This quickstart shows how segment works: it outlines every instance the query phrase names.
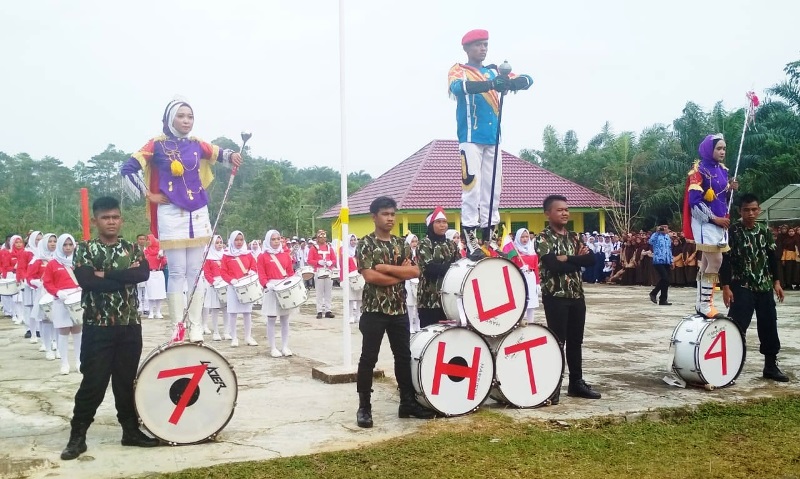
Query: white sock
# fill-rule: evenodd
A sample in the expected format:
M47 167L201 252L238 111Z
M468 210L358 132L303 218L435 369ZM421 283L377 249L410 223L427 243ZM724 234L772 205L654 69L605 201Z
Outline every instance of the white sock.
M73 338L73 342L75 353L76 363L81 362L80 357L81 359L82 336L82 331L77 333L72 333Z
M527 323L529 324L533 324L534 322L534 309L532 308L530 308L526 310Z
M281 326L282 348L284 350L288 348L289 338L289 315L284 315L280 316Z
M236 322L237 322L236 314L231 313L230 315L229 313L229 333L232 337L236 338L236 330L237 326Z
M252 322L252 318L251 313L242 313L243 318L244 322L244 328L245 336L244 334L245 339L250 338L251 338Z
M50 352L52 338L53 326L52 322L48 322L42 321L40 324L40 328L42 344L44 345L48 352Z
M59 332L57 340L57 346L59 354L61 358L61 366L69 366L68 357L68 334L62 334Z
M276 316L267 316L267 336L269 343L271 349L275 349L275 330Z
M213 330L213 332L218 334L218 316L219 310L217 309L213 309L211 310L210 311L211 323Z

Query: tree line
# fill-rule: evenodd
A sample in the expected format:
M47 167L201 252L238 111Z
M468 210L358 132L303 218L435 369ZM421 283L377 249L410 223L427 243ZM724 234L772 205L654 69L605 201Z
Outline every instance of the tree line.
M724 133L727 145L726 165L732 178L747 108L726 109L720 101L709 112L692 102L688 102L679 117L670 124L656 124L638 133L627 131L616 133L608 122L581 150L576 132L570 130L561 135L551 125L544 129L542 150L527 149L521 152L522 158L615 200L621 207L609 211L610 228L620 232L637 230L668 222L674 229L680 226L686 175L697 157L697 146L707 134ZM756 110L755 125L750 127L745 136L738 176L741 192L753 192L762 202L789 184L800 182L800 60L785 65L786 80L767 89L767 95Z

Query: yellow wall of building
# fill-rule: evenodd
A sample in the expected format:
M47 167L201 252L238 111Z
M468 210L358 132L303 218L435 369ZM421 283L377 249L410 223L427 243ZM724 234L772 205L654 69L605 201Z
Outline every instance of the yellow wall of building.
M501 220L506 226L506 230L510 230L511 223L527 221L529 230L534 233L544 230L545 220L544 214L540 211L531 210L529 211L501 211ZM409 224L424 223L428 213L413 212L405 212L399 211L397 215L395 226L392 233L399 236L404 236L409 230ZM350 233L361 237L374 231L374 226L371 215L351 215L348 227ZM573 231L584 231L584 212L572 210L569 218L573 221ZM446 211L451 228L460 230L460 213L451 211ZM336 227L332 233L335 239L341 239L341 227ZM601 210L600 217L602 231L603 229L605 216Z

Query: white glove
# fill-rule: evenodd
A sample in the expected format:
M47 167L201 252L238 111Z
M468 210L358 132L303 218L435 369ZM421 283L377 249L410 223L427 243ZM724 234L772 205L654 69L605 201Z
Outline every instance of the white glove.
M39 288L42 287L43 284L41 279L33 279L28 282L35 288Z
M330 260L329 259L326 263L328 267L331 267L333 264L334 263Z
M521 271L524 272L528 272L530 269L528 265L527 264L523 264L520 268Z
M69 296L69 293L65 290L59 290L56 295L58 299L64 300L65 299Z

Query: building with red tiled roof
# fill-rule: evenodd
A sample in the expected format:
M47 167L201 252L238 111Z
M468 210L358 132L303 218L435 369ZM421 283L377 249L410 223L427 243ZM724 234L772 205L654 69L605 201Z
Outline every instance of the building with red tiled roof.
M377 197L384 195L395 198L398 205L398 219L395 234L405 235L409 230L418 235L425 233L424 219L436 205L444 206L450 222L460 230L461 183L461 163L458 142L454 140L433 140L418 151L370 183L348 197L350 216L349 231L360 236L373 231L368 205ZM514 231L523 226L536 233L544 228L545 220L542 210L542 202L549 194L560 194L568 197L574 230L583 231L585 227L601 231L605 230L605 208L620 206L612 200L502 150L503 182L499 208L506 231ZM336 218L339 214L341 205L336 205L321 215L322 218Z

